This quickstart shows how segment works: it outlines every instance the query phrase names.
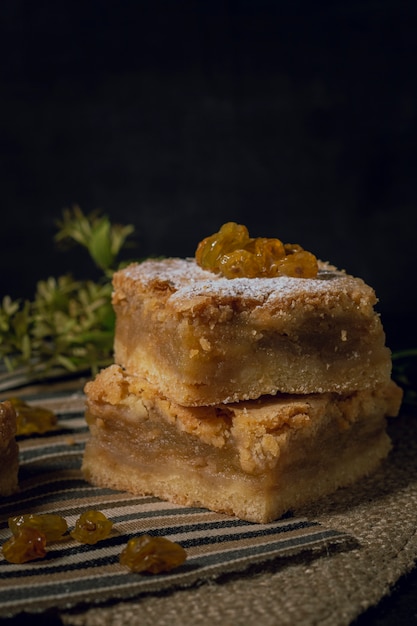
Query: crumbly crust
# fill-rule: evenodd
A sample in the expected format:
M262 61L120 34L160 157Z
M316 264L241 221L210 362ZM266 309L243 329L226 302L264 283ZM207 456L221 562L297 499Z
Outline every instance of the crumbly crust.
M163 396L145 380L128 374L120 366L112 365L86 385L87 405L87 418L91 432L83 460L83 470L87 480L101 486L129 491L138 494L150 494L182 504L205 507L256 522L272 521L285 512L351 483L372 471L389 452L390 442L385 430L387 416L398 414L402 393L392 380L372 390L364 390L342 395L329 393L300 396L281 395L225 405L194 407L184 407Z
M19 450L15 439L16 431L16 413L11 403L7 401L0 403L0 456L1 460L0 469L0 495L5 496L14 493L18 488Z
M192 406L234 402L256 398L266 394L287 393L294 394L336 392L370 389L389 380L391 369L390 352L385 345L385 337L380 319L374 309L377 300L373 289L363 281L320 261L318 277L309 279L288 277L227 279L202 269L191 259L163 259L134 264L114 274L113 304L116 314L115 361L131 372L147 378L166 395L183 405Z

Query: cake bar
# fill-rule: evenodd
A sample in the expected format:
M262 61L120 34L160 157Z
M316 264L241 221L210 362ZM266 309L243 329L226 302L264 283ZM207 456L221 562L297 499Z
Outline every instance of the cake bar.
M373 471L388 453L391 445L386 432L386 417L397 415L403 392L390 380L368 389L352 391L345 394L321 393L298 395L279 394L236 403L189 407L183 406L163 394L146 380L114 364L105 369L86 385L87 405L86 415L91 434L84 454L83 471L87 480L96 485L141 495L150 494L179 504L206 508L254 522L265 523L339 488L350 484Z
M174 259L170 258L130 265L114 274L113 306L116 314L114 349L115 361L129 372L146 378L166 396L184 406L211 405L241 401L279 393L302 394L370 390L390 380L391 358L380 319L374 308L377 301L373 289L361 280L320 261L318 275L314 278L296 278L284 276L272 278L236 278L231 280L203 269L192 259Z
M19 451L15 438L16 434L16 413L11 403L7 401L0 403L0 496L7 496L17 491L18 487Z

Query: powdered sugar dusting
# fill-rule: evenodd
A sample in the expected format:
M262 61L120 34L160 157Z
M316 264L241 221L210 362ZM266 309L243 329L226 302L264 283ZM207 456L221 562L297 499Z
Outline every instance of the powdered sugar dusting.
M363 296L370 296L373 290L364 283L361 279L352 277L328 264L320 261L318 277L312 278L295 278L286 276L271 278L241 278L229 279L205 270L198 266L194 259L169 258L161 260L149 260L140 264L132 265L122 271L126 277L138 282L145 288L154 284L168 284L172 291L171 300L181 299L182 302L203 296L208 296L216 298L236 298L261 302L289 298L293 299L301 295L311 294L317 296L340 292L355 291L361 291Z
M171 283L175 287L180 286L191 281L202 280L209 277L217 278L217 276L204 270L197 265L194 259L167 258L160 260L148 260L141 263L133 264L121 271L125 276L146 285L155 281Z

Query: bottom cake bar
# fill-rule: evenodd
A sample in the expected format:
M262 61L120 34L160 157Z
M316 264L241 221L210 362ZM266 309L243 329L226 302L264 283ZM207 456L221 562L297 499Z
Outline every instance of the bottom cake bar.
M11 402L0 402L0 496L7 496L17 491L18 487L19 453L19 449L15 439L16 433L16 414Z
M95 485L130 492L137 495L151 494L162 499L184 505L206 508L262 524L278 518L285 513L350 484L373 471L390 450L391 444L386 431L386 417L398 415L402 395L400 388L392 381L373 390L359 391L341 396L329 393L298 396L264 396L258 400L206 407L183 407L162 396L144 379L128 375L118 365L111 365L86 385L87 407L86 417L91 431L83 459L83 471L86 479Z

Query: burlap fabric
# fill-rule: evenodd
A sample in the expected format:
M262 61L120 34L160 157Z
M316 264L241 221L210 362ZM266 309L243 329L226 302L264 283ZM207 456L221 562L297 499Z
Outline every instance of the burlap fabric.
M279 559L259 567L207 582L193 588L140 597L136 600L95 608L85 608L61 613L61 619L66 626L121 626L126 624L157 625L250 625L262 622L263 626L294 624L340 626L348 624L364 611L388 594L400 576L411 570L417 559L417 415L405 414L390 423L390 432L394 445L391 455L377 473L353 488L341 490L332 496L305 509L299 513L326 525L349 533L357 540L351 547L322 554L311 553L293 558Z

